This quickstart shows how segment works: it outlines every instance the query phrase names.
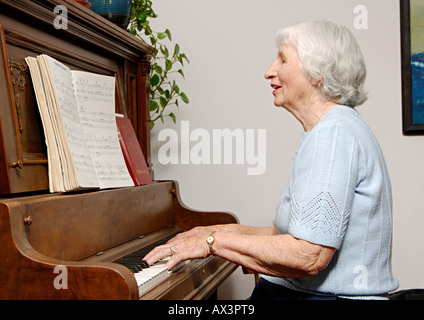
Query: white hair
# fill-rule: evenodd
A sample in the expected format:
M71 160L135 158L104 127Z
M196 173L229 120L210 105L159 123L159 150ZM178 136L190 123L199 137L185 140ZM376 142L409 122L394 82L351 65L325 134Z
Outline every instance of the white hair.
M367 93L364 88L364 84L366 76L366 67L363 55L359 46L352 32L346 27L328 20L313 21L303 22L284 28L277 33L276 42L278 48L282 45L291 45L296 49L302 64L303 71L313 84L317 84L321 91L322 98L326 101L332 101L344 105L355 107L364 103L367 99Z

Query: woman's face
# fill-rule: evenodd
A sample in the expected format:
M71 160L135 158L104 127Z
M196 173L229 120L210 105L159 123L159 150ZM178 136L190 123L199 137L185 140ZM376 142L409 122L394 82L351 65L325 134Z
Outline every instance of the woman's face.
M274 89L273 94L275 97L274 104L278 107L285 107L286 109L297 108L303 105L307 105L316 89L302 72L301 63L296 50L293 46L287 45L282 45L279 49L277 57L265 73L265 78L271 81L271 87Z

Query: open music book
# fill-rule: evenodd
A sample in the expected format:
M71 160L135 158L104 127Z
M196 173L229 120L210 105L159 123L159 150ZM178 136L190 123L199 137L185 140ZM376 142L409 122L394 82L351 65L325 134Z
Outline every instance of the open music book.
M40 55L35 58L31 57L26 58L29 69L43 125L46 140L48 155L49 184L51 192L65 192L89 188L105 188L133 186L133 181L128 171L121 149L117 134L117 128L115 120L115 78L87 72L72 70L58 61L46 55Z

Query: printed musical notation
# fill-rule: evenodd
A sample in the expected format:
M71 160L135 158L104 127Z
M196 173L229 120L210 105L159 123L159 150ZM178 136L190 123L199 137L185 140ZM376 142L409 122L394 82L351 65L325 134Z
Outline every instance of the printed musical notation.
M100 77L96 74L79 71L73 71L72 74L79 114L84 129L86 139L101 186L107 187L109 183L115 183L122 180L122 172L127 172L125 161L123 161L117 133L115 117L115 78L111 77Z
M92 157L88 148L84 133L84 129L79 116L78 109L74 107L77 105L74 88L70 75L70 71L67 67L48 57L46 60L50 69L50 74L59 109L60 116L57 120L57 128L60 132L62 127L64 131L62 139L66 139L74 161L78 178L82 186L93 186L93 182L96 178L95 170L93 164L86 161Z
M75 172L80 187L96 187L105 188L130 186L134 185L131 177L128 172L118 139L115 117L115 78L82 71L72 71L65 65L46 55L42 55L41 64L45 64L47 72L44 72L44 88L49 91L50 106L54 109L48 112L53 115L54 131L59 135L57 141L66 148L69 148L75 168ZM64 171L62 175L67 176L72 180L72 174Z

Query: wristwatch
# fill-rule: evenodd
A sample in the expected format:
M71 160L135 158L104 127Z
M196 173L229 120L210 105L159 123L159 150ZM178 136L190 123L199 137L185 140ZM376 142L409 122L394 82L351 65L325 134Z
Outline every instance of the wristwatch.
M207 237L206 241L209 246L211 254L214 255L215 255L215 253L212 247L212 246L215 241L215 237L212 235L217 231L213 231L213 233L212 231L208 237Z

